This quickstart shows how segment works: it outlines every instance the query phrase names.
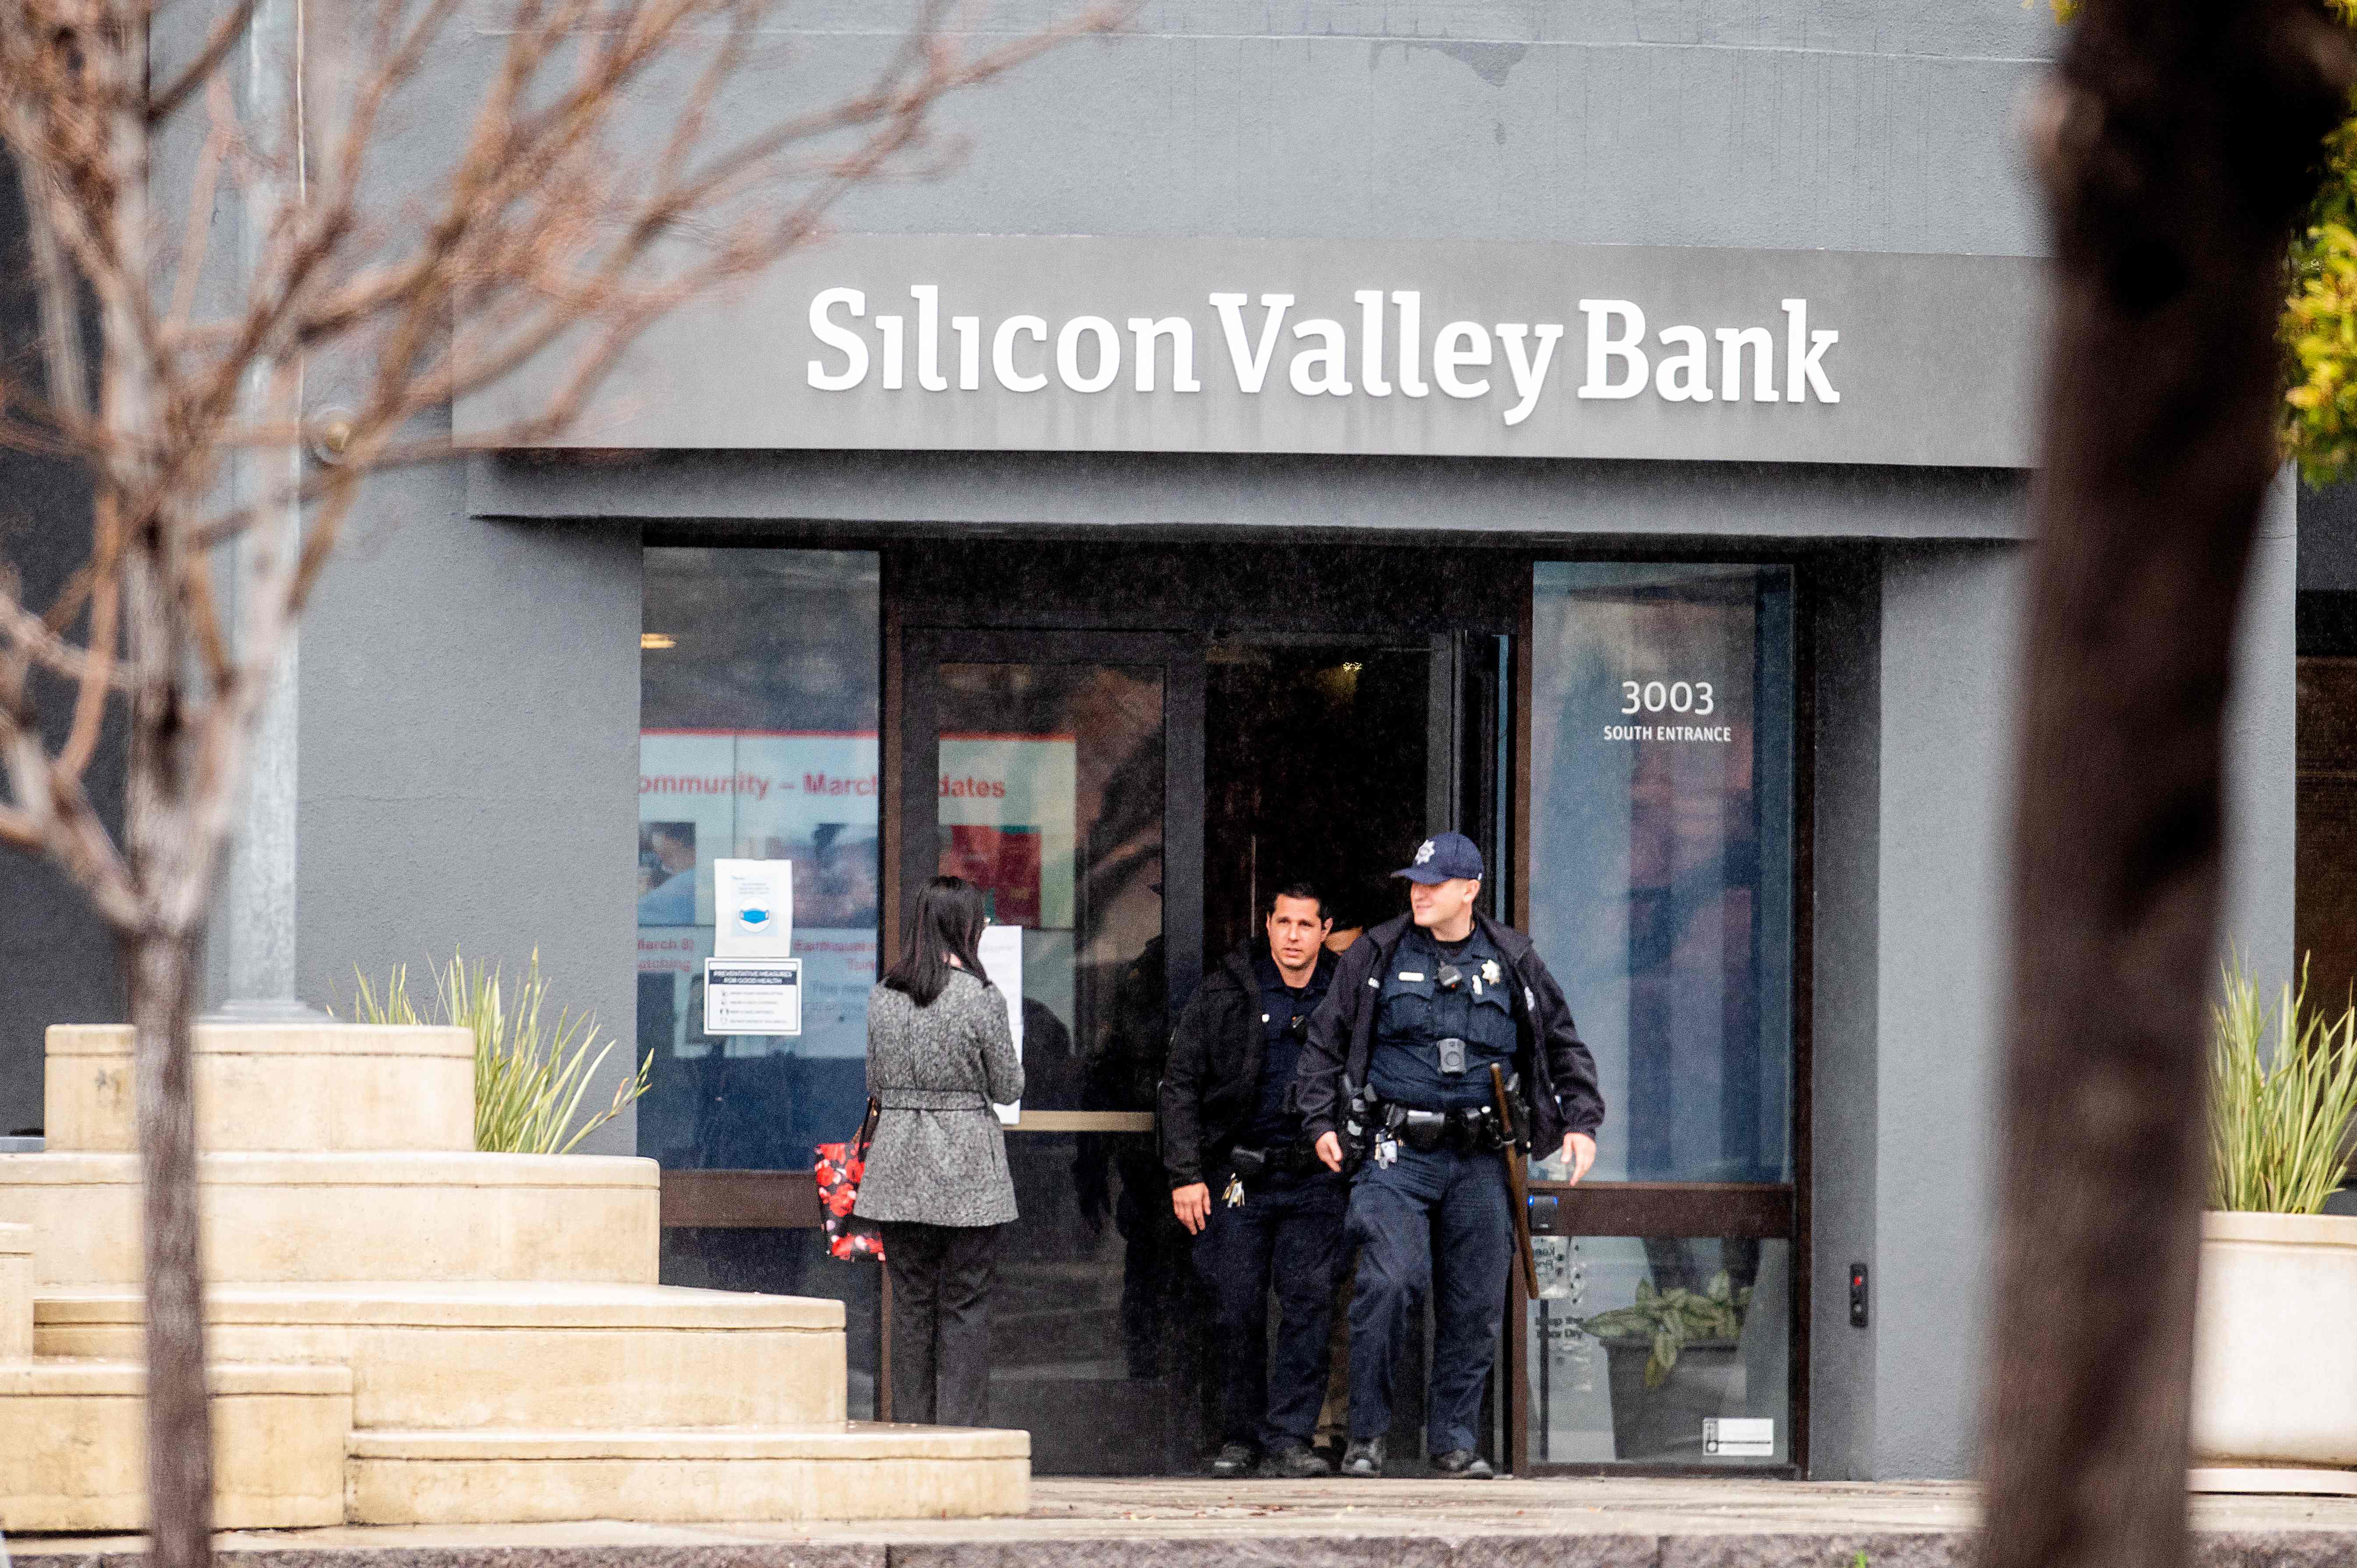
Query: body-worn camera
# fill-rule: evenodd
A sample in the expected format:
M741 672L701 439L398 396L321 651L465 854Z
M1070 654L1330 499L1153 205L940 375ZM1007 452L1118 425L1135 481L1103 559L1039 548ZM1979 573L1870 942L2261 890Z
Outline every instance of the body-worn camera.
M1467 1069L1467 1042L1460 1037L1447 1037L1437 1042L1440 1072L1446 1076L1461 1076Z

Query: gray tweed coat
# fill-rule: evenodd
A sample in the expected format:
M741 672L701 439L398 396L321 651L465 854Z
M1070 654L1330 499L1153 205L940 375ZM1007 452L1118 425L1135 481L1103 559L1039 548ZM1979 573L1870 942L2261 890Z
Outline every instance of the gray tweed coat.
M1012 1041L1005 1000L971 973L956 972L931 1006L920 1008L908 994L878 983L871 994L868 1016L867 1087L882 1106L854 1212L865 1219L961 1227L1004 1224L1017 1217L1001 1125L991 1105L1018 1101L1023 1091L1023 1070Z

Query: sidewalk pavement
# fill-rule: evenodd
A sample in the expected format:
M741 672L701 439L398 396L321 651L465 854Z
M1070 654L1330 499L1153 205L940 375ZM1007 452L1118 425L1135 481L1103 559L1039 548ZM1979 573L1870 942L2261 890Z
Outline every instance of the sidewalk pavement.
M669 1526L611 1521L538 1525L332 1529L225 1534L219 1543L236 1568L1968 1568L1978 1516L1972 1487L1959 1484L1847 1484L1604 1477L1553 1480L1248 1482L1050 1479L1034 1483L1032 1510L1024 1518L838 1523ZM2316 1568L2357 1563L2357 1498L2218 1497L2191 1499L2200 1568ZM144 1546L137 1536L12 1538L15 1568L137 1568Z

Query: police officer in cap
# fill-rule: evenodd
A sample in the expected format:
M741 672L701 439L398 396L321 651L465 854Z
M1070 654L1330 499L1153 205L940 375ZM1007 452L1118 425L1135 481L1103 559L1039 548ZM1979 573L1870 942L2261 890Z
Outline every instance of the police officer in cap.
M1577 1035L1565 998L1526 935L1485 918L1473 908L1485 866L1477 847L1462 834L1446 832L1424 842L1400 876L1410 882L1411 914L1377 926L1342 955L1301 1058L1296 1102L1318 1158L1337 1172L1354 1163L1345 1236L1360 1249L1356 1290L1350 1309L1350 1424L1341 1473L1367 1477L1383 1474L1394 1369L1427 1292L1434 1294L1436 1326L1426 1419L1427 1451L1442 1475L1487 1479L1494 1471L1476 1450L1476 1420L1499 1340L1516 1237L1501 1147L1513 1130L1501 1123L1490 1066L1499 1064L1528 1113L1534 1154L1559 1154L1575 1182L1592 1165L1604 1110L1591 1055Z

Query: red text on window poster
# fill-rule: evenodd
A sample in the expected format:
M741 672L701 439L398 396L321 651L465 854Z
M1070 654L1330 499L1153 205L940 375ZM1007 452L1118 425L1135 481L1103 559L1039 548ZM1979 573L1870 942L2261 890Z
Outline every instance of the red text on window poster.
M1040 830L1034 826L998 826L977 824L943 824L940 870L942 874L959 875L983 888L990 896L990 918L997 923L1036 929L1040 923L1042 906L1042 849Z

